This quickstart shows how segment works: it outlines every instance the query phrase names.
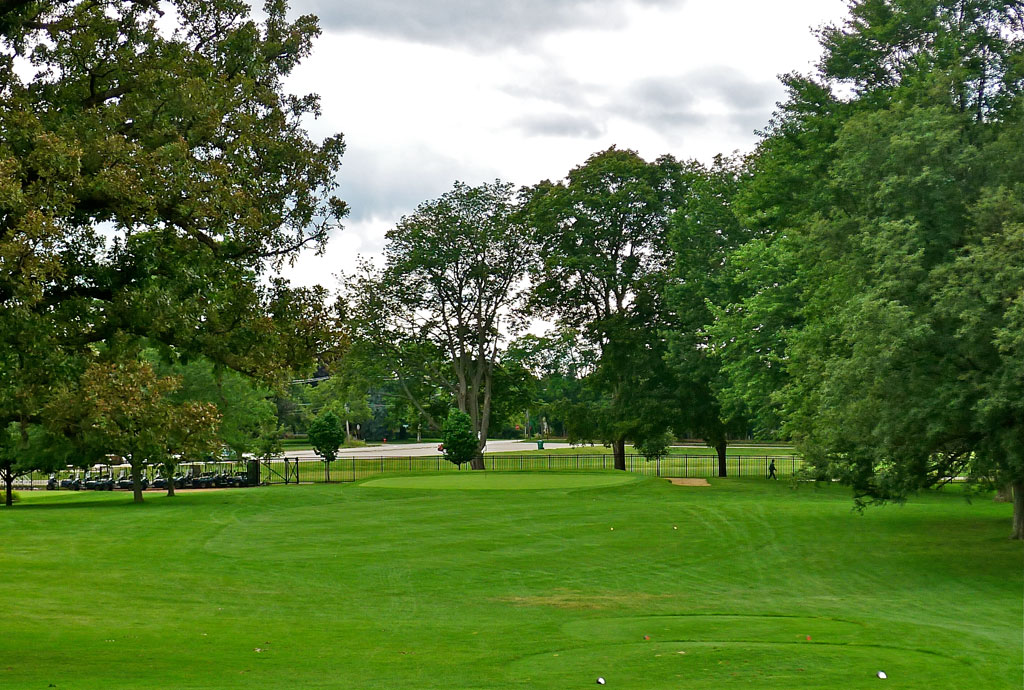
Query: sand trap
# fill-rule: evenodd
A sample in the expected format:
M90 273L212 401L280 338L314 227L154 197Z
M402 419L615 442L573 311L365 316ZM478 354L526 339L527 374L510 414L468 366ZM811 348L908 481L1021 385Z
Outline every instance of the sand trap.
M710 486L709 482L703 478L671 478L667 480L673 484L679 486Z

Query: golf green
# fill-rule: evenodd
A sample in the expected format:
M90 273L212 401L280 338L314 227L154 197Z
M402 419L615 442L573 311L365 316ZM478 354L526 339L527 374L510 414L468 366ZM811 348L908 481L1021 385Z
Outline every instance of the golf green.
M363 482L359 486L377 488L443 490L517 490L562 489L608 487L632 483L640 480L639 476L620 473L519 473L467 472L468 473L419 476L384 477Z

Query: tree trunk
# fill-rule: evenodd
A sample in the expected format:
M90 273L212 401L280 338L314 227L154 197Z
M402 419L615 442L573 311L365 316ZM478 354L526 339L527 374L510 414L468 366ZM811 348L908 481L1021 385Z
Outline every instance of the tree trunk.
M3 477L5 485L5 504L8 508L13 506L13 473L9 471L4 473Z
M1014 504L1013 519L1013 527L1012 538L1018 540L1024 540L1024 480L1018 480L1013 483Z
M133 462L131 467L133 490L133 499L135 503L141 503L144 501L142 487L142 468L140 463Z
M625 456L625 438L619 438L614 441L612 445L613 453L613 463L614 469L624 471L626 470Z
M727 477L727 441L723 440L718 443L715 447L718 455L718 463L719 467L718 472L718 477Z

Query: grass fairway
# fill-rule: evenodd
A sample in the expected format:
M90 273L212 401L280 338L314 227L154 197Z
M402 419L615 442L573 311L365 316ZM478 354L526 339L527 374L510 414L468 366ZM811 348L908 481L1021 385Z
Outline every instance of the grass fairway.
M426 489L431 490L525 490L591 488L621 485L643 480L640 476L623 473L558 473L554 472L522 473L467 472L457 474L387 477L365 481L359 486L371 488Z
M709 488L678 487L654 478L612 486L493 491L348 485L295 486L185 493L171 500L152 493L140 507L122 493L26 493L14 510L0 509L4 543L0 556L0 688L551 688L590 688L601 675L613 689L712 688L1019 688L1022 680L1022 544L1008 541L1010 507L981 498L970 505L953 493L925 495L907 504L854 513L845 489L752 480L712 480Z

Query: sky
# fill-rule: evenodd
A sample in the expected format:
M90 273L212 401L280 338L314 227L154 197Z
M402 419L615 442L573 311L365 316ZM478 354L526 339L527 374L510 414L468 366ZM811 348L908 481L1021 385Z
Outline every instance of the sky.
M474 185L501 179L519 186L563 178L592 154L613 146L635 150L648 161L663 154L709 162L716 153L749 152L785 93L777 77L788 72L811 72L821 53L813 29L844 19L846 0L293 0L291 14L317 14L322 31L312 54L287 78L286 91L320 94L322 115L307 125L314 140L342 132L348 145L339 174L339 194L352 208L343 228L334 232L323 256L305 253L284 274L298 284L337 288L337 274L354 270L358 255L379 256L388 229L422 202L437 198L459 181Z

